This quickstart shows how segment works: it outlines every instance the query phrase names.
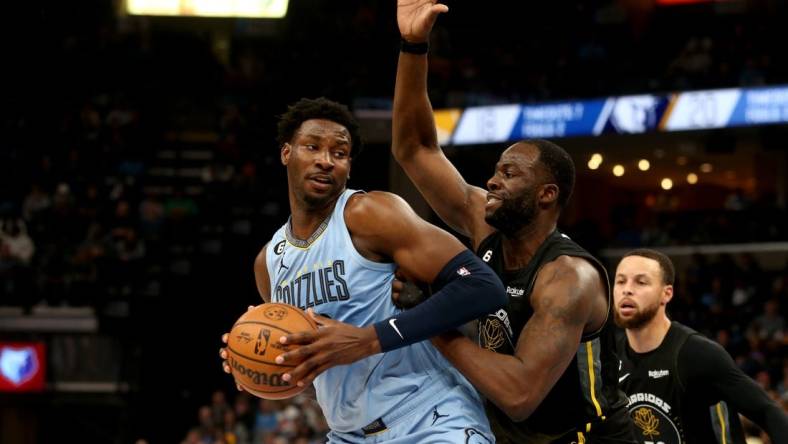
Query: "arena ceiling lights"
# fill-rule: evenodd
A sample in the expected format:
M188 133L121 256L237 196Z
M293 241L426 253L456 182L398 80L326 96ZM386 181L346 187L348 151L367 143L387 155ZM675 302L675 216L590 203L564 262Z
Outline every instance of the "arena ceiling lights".
M289 0L125 0L125 11L131 15L167 16L202 17L231 17L254 18L283 18L287 12Z

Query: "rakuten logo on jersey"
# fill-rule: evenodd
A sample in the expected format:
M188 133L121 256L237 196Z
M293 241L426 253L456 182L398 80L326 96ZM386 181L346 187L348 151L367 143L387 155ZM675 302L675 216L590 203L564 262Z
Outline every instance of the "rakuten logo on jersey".
M524 289L511 287L507 286L507 287L506 291L509 296L516 297L522 297L524 294Z
M648 376L655 379L658 379L669 375L669 370L649 370L648 372Z

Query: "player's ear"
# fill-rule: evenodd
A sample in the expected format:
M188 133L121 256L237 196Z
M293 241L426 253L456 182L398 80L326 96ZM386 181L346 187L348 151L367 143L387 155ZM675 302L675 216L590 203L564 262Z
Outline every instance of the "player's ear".
M541 191L539 197L539 202L546 204L553 202L557 200L559 194L559 190L557 184L546 184L541 187Z
M663 293L661 303L663 305L665 305L672 300L674 290L672 285L666 285L663 291Z
M292 146L288 143L287 142L282 145L280 153L281 162L283 165L287 165L289 161L290 156L292 152Z

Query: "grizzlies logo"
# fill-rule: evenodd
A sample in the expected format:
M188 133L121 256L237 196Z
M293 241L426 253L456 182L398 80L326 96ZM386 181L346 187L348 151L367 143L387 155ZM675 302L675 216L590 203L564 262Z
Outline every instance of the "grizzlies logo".
M465 444L492 444L492 441L485 436L477 430L473 428L466 428L465 433L466 437Z
M0 351L0 374L15 385L20 385L32 379L36 374L39 368L39 364L35 350L31 347L24 347L19 349L9 348Z

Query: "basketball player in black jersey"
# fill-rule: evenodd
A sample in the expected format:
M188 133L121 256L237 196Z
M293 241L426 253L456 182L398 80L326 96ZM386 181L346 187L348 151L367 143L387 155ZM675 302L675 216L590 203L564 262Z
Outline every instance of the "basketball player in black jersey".
M666 306L673 296L674 268L668 256L653 250L639 249L627 253L618 265L614 280L614 294L617 324L626 329L617 342L622 364L619 378L630 402L629 407L639 443L681 444L686 443L712 443L745 444L745 439L737 413L741 413L764 429L774 443L788 443L788 418L757 384L740 370L721 346L678 322L671 322L666 314Z
M397 19L403 42L398 65L393 114L393 154L438 215L453 229L469 237L478 255L498 273L507 288L509 305L479 321L478 344L459 334L445 335L432 340L444 355L487 397L488 416L499 443L561 443L566 442L635 443L623 396L617 385L618 360L613 353L612 304L605 269L596 259L556 229L557 221L572 192L575 176L573 161L563 149L545 140L527 140L514 144L503 153L485 190L467 184L439 147L427 87L427 40L433 24L445 7L432 0L398 0Z

